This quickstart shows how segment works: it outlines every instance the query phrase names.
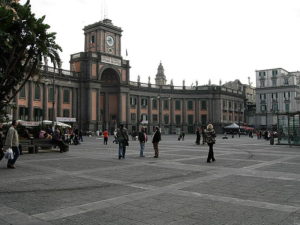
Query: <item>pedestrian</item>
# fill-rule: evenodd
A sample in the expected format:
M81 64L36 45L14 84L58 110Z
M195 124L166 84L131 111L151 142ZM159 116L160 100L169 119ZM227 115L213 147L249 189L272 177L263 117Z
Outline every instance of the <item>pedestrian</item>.
M182 141L184 141L185 133L183 130L181 135L182 137Z
M208 124L206 132L206 141L209 147L209 151L207 161L207 163L210 163L211 159L214 162L215 161L213 149L213 145L215 144L215 140L216 134L213 128L213 125L212 124Z
M196 142L194 142L198 145L200 145L201 136L200 132L200 128L198 127L196 131Z
M118 155L119 153L119 159L121 159L121 158L125 159L126 147L127 146L129 145L128 141L129 141L127 130L128 129L124 128L123 124L120 124L119 129L117 129L117 133L116 135L119 145L119 150Z
M140 143L140 157L144 157L144 154L145 144L147 141L147 135L144 128L141 128L141 130L138 135L138 139Z
M78 134L79 138L79 139L82 143L83 141L83 133L81 129L80 130Z
M103 133L104 141L104 145L107 145L109 133L108 132L106 128Z
M18 132L16 129L16 128L18 124L16 120L14 120L13 119L12 124L7 133L6 139L5 142L5 147L6 149L11 148L13 152L13 159L8 159L7 168L11 169L15 169L15 163L17 160L20 154L19 149L19 137Z
M152 139L153 146L155 153L154 158L158 158L159 155L158 144L161 140L161 134L158 126L157 128L156 126L155 131L155 132Z

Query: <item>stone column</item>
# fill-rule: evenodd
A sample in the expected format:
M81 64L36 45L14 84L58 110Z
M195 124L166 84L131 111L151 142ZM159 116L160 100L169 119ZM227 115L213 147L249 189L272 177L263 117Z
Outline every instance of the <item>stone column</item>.
M183 99L182 103L183 101L182 110L182 130L186 132L186 124L187 126L186 121L186 107L187 109L186 105L186 101L184 97Z
M101 101L100 103L101 99L101 96L100 89L97 89L97 97L96 104L97 110L96 108L97 118L97 129L99 130L101 127L101 107L100 109Z
M62 91L62 87L60 86L58 86L57 89L57 107L56 107L57 109L57 113L56 117L60 117L62 114L62 95L63 95Z
M29 81L28 96L28 119L29 121L33 121L33 94L34 88L33 90L33 85L32 81Z
M133 124L131 124L130 111L130 97L129 93L126 93L126 100L127 98L126 105L126 123L129 130L129 120L131 125ZM131 130L132 132L132 128L130 128Z
M141 98L138 94L137 99L137 131L139 131L139 127L141 119Z
M104 114L105 120L104 119L105 125L106 127L104 128L109 129L108 125L110 124L108 124L109 120L109 97L108 93L105 93L105 104L104 102L105 106L105 110Z
M120 92L118 96L118 116L117 121L119 121L119 123L123 123L122 118L122 104L126 104L124 103L122 103L122 92Z
M147 125L148 130L148 134L150 134L151 127L152 123L152 101L150 95L147 99L149 100L147 100L148 102L148 127Z
M43 86L43 120L48 120L48 85L44 84L42 84Z

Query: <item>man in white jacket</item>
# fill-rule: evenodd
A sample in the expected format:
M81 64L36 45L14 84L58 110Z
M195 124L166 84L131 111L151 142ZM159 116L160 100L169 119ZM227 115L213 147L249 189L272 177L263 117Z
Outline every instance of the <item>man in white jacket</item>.
M19 149L19 137L18 133L16 129L17 125L18 125L16 120L14 120L12 121L12 125L8 130L5 142L5 147L6 149L11 148L14 156L13 159L9 159L7 164L7 168L11 169L15 169L15 165L14 165L20 154Z

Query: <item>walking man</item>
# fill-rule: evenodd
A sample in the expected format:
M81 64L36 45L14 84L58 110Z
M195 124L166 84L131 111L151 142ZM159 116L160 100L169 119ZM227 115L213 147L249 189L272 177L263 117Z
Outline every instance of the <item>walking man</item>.
M145 144L147 141L147 136L144 128L141 128L141 130L138 135L138 139L140 143L140 157L144 157L144 152Z
M199 126L196 131L196 144L199 145L200 145L200 141L201 137Z
M128 143L129 138L128 137L127 130L128 129L124 128L123 124L120 124L118 131L117 129L117 134L116 134L119 145L119 150L118 155L119 153L119 159L123 158L124 160L126 151L126 146L130 145Z
M7 133L5 144L6 149L11 148L13 152L13 159L9 159L7 164L7 168L11 169L15 169L15 163L17 160L20 154L19 149L19 136L17 131L16 128L18 124L16 120L14 120L13 119L12 124Z
M152 141L154 150L155 152L154 158L158 158L159 155L158 144L161 140L161 134L159 130L159 127L156 127L155 129L155 133L154 133Z

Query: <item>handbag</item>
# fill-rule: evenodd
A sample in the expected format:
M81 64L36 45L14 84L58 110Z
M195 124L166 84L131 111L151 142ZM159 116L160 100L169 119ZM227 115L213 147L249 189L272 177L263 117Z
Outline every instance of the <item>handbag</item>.
M11 159L11 161L14 157L14 155L12 149L13 148L8 148L4 154L4 157L9 160Z

